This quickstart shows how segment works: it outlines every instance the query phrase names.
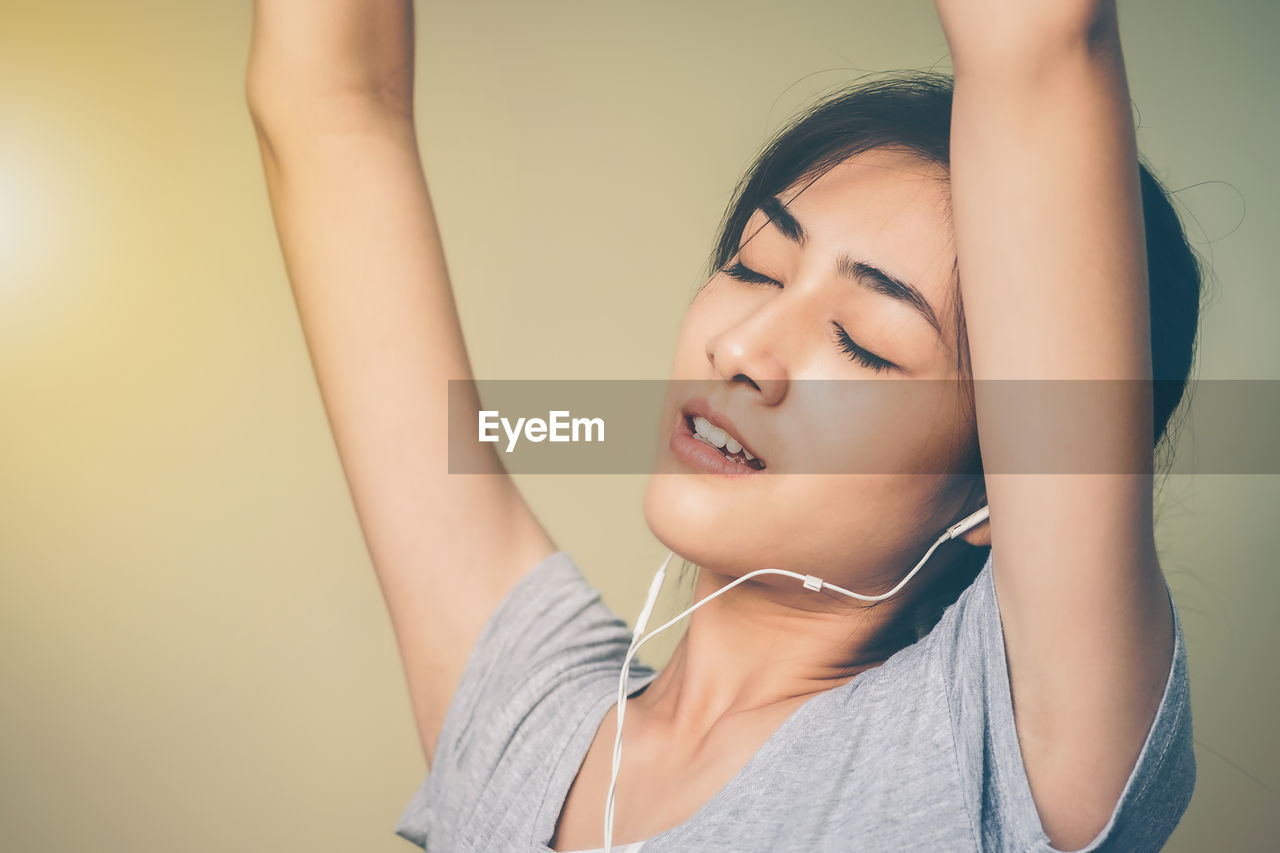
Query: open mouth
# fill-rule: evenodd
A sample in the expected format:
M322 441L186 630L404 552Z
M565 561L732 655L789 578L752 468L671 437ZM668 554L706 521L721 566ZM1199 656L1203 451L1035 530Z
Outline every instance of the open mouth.
M758 471L765 469L765 464L725 430L716 426L704 417L700 415L684 414L684 422L693 438L702 442L715 449L727 460Z

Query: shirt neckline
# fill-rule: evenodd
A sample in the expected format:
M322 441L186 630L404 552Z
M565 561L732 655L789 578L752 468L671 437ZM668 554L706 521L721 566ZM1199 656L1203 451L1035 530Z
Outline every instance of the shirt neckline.
M657 853L678 842L698 825L711 818L737 791L761 791L763 786L751 786L752 779L771 765L771 759L790 732L803 724L817 705L833 701L851 691L869 675L880 670L883 664L859 673L846 683L811 696L786 718L727 784L685 821L644 840L643 851ZM602 694L591 702L566 742L543 796L534 825L533 849L538 853L557 853L547 843L553 833L573 781L580 770L592 742L607 713L612 712L617 703L617 675L602 681ZM650 670L647 674L631 676L629 699L657 677L658 672Z

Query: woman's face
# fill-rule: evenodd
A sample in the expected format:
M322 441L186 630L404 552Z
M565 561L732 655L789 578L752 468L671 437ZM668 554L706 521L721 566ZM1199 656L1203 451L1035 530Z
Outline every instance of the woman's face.
M654 475L645 492L645 521L665 545L701 567L735 576L769 566L816 575L863 593L881 591L904 574L963 509L959 478L947 474L974 446L976 431L965 413L958 383L948 193L939 168L903 153L877 148L851 158L808 185L781 192L778 205L756 210L740 237L739 252L700 290L687 311L677 343ZM751 452L757 460L744 466L690 432L690 416L701 414L730 434L711 441ZM915 294L877 276L877 270L915 290Z

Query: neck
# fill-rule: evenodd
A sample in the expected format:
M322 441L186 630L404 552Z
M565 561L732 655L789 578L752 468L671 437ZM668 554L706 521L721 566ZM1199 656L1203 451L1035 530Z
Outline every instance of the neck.
M637 699L649 720L676 735L697 740L728 716L775 707L789 708L813 695L843 684L887 658L886 634L893 633L905 602L895 598L871 606L835 593L804 591L794 579L766 574L743 583L697 609L689 618L689 626L665 667ZM733 576L700 570L695 584L694 601L699 601L734 580Z

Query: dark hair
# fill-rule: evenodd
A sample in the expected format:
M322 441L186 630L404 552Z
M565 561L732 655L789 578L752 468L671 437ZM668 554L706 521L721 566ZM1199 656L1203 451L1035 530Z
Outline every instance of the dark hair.
M901 149L949 173L953 80L949 75L931 71L907 71L853 84L821 101L781 130L765 147L739 183L719 229L709 273L723 268L736 253L746 224L761 201L816 178L855 154L877 148ZM1153 395L1153 450L1172 452L1173 439L1167 427L1184 395L1192 364L1199 318L1202 272L1199 260L1188 243L1179 218L1159 181L1140 159L1139 168L1148 264ZM892 634L918 639L929 632L943 612L975 578L985 562L989 548L973 548L919 600ZM959 332L958 367L961 377L972 376L957 270L953 270L954 290L950 299ZM981 476L974 478L971 498L982 490ZM972 386L965 404L973 416ZM964 470L981 470L979 459L974 466Z

